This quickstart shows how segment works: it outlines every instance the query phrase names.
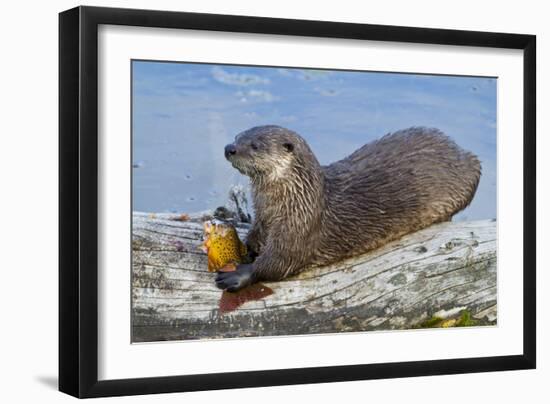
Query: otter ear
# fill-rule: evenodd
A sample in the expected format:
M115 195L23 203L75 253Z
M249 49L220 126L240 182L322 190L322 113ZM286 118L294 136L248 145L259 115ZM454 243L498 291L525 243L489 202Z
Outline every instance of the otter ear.
M289 142L285 142L284 144L283 142L283 146L288 152L292 152L294 150L294 146L293 144Z

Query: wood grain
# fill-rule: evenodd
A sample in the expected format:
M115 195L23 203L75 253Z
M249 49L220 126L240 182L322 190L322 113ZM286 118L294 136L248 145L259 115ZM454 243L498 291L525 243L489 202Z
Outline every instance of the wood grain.
M495 325L497 311L496 224L494 220L442 223L407 236L380 249L330 266L310 268L299 275L280 282L264 284L274 293L259 300L247 302L235 310L226 313L220 310L221 291L214 284L215 273L207 273L206 255L198 249L202 239L202 221L207 218L207 213L191 215L188 221L177 220L179 215L137 213L133 213L132 342L187 339L287 335L415 328L434 317L453 318L468 310L477 325ZM238 224L239 235L244 238L248 225Z

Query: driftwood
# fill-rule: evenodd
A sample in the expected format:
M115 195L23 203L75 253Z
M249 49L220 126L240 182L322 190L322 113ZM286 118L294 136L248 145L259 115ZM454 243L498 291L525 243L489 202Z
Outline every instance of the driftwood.
M207 272L206 255L197 247L201 244L203 216L199 214L189 218L176 215L133 213L132 335L134 342L185 339L324 333L330 332L405 329L429 326L447 319L451 324L466 313L469 325L496 325L497 302L496 279L496 222L492 220L442 223L405 237L373 252L328 266L308 269L299 275L280 282L264 284L274 293L259 300L247 301L235 310L223 312L220 308L220 300L232 297L216 288L214 282L215 274ZM247 225L241 224L237 228L241 236L246 235Z

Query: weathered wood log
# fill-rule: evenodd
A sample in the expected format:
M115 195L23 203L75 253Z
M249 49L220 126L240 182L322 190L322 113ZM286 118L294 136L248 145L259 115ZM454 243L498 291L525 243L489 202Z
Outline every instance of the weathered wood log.
M352 331L407 329L456 322L456 318L467 313L468 325L496 325L497 302L496 259L496 222L492 220L442 223L412 234L375 251L325 267L310 268L299 275L280 282L264 284L274 293L260 300L248 301L234 311L224 313L219 306L222 293L214 284L215 273L208 273L206 255L198 249L202 239L202 219L200 214L182 222L176 215L133 213L132 333L134 342L185 339L304 334ZM237 227L241 236L245 235L248 226L241 224Z

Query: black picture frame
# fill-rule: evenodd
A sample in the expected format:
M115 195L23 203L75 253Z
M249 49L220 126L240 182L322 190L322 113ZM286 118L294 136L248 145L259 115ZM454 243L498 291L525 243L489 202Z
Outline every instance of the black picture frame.
M314 383L525 369L533 369L536 365L536 160L536 36L527 35L359 24L302 20L143 10L88 7L77 7L59 14L59 233L59 390L77 397L96 397ZM350 39L517 49L523 50L524 69L523 108L524 173L523 296L523 355L489 357L288 369L98 381L98 103L98 28L99 24L169 28Z

